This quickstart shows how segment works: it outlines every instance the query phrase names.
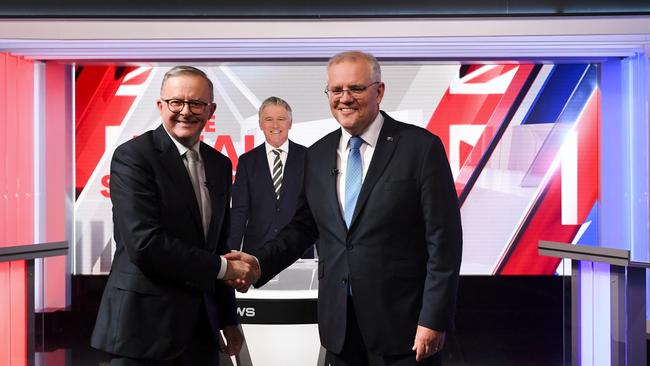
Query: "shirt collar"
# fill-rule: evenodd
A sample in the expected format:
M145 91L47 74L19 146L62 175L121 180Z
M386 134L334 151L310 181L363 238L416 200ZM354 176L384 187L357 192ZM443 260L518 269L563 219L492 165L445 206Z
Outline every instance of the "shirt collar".
M171 139L174 144L179 152L180 155L182 156L190 149L182 144L177 140L168 132L166 127L165 127L163 123L163 127L165 131ZM200 152L200 140L199 140L190 148L193 150L197 152L199 157L199 161L201 161L202 160Z
M289 141L288 139L278 148L284 152L288 154L289 146ZM274 147L267 142L265 141L264 145L265 143L266 154L268 155L270 154L272 150L278 149Z
M378 113L376 118L360 136L366 144L370 146L375 147L379 137L380 132L384 122L384 118L382 114ZM352 136L348 131L343 128L341 128L342 133L339 145L339 150L344 151L347 149L349 140Z

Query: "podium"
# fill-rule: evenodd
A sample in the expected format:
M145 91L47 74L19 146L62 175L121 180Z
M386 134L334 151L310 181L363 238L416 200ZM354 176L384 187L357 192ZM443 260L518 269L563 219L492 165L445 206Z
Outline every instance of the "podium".
M650 268L650 264L630 260L630 252L626 250L543 241L539 241L538 247L540 255L572 259L571 288L571 339L572 365L611 365L620 366L646 365L646 299L645 278L646 268Z
M236 363L240 366L295 366L324 365L325 350L321 348L318 332L317 315L318 280L318 259L300 259L259 289L252 288L246 293L237 293L237 310L240 317L243 331L246 341Z
M24 245L0 247L0 300L0 352L0 365L36 365L36 355L37 351L35 345L36 329L42 326L35 321L35 283L43 283L42 277L35 280L36 267L35 260L41 258L64 256L68 255L68 241L39 243Z

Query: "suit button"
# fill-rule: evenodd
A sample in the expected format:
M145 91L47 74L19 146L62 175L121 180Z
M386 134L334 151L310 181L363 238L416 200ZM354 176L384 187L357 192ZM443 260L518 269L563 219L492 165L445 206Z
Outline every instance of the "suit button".
M342 278L341 281L342 284L346 284L347 282L347 278Z
M276 227L274 230L274 233L278 233L278 229Z
M280 208L276 208L276 212L280 212Z
M352 250L354 246L352 244L348 244L347 246L346 244L346 248L349 250Z

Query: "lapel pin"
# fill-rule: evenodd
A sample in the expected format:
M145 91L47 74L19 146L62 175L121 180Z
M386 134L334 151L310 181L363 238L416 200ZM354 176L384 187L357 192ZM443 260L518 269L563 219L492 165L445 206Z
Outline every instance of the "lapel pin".
M393 137L391 136L387 136L386 139L388 142L392 142L393 141Z

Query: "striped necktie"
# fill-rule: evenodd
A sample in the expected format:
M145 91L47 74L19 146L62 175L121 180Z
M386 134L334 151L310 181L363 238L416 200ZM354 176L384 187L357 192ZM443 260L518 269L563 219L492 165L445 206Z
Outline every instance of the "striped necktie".
M283 174L283 166L281 158L281 154L282 150L280 149L271 150L275 155L274 162L273 160L272 179L273 185L276 196L276 200L280 198L280 192L282 184Z

